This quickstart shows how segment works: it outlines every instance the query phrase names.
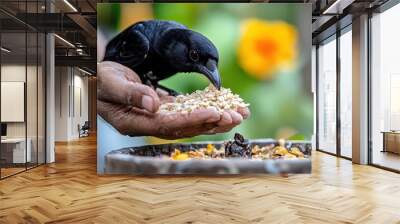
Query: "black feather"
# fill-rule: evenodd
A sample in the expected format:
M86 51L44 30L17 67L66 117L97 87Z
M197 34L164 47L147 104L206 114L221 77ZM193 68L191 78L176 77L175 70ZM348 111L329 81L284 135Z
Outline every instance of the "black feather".
M126 29L113 38L106 46L105 61L114 61L122 64L130 68L138 74L143 83L157 87L159 81L169 77L179 72L198 72L207 76L214 85L220 86L220 78L217 70L218 60L218 51L211 41L201 34L186 28L184 25L171 21L149 20L136 23Z

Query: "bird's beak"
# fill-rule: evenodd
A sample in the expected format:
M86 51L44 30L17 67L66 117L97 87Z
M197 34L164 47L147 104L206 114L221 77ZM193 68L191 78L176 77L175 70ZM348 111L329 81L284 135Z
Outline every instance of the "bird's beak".
M220 90L221 86L221 79L218 70L217 66L216 61L212 59L208 59L206 66L202 67L200 70L200 72L206 76L215 87L219 90Z

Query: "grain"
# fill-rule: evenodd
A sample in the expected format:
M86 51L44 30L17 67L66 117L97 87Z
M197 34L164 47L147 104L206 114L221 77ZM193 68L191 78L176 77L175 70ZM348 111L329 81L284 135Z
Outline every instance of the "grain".
M210 85L203 90L198 90L190 94L181 95L177 96L174 102L166 103L162 104L159 109L159 113L169 113L174 112L189 113L195 110L202 109L215 109L221 114L226 110L238 110L238 108L242 108L250 106L238 95L233 93L230 89L221 87L221 90L217 90L214 86Z

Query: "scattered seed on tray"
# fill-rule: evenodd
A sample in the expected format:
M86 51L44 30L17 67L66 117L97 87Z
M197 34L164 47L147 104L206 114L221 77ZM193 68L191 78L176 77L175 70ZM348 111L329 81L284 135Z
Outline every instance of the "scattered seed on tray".
M191 150L187 152L182 152L178 149L176 149L171 153L170 158L173 160L203 159L214 159L237 158L256 159L260 160L271 159L300 159L305 158L305 156L298 147L292 147L289 149L284 147L284 141L280 141L282 145L277 145L272 144L264 146L255 145L252 147L249 146L249 141L242 136L238 133L236 133L233 141L227 141L218 149L212 144L208 144L206 148L202 148L195 150Z

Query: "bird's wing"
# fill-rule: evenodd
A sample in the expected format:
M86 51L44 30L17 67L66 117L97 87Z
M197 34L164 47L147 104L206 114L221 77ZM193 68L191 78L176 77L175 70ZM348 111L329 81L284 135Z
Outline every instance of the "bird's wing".
M174 21L164 21L161 23L163 26L167 26L171 29L187 29L187 27L182 24L179 23Z
M141 31L132 27L118 35L109 42L107 46L105 56L103 60L114 61L129 67L134 67L138 65L143 62L146 58L149 52L150 44L148 39Z

